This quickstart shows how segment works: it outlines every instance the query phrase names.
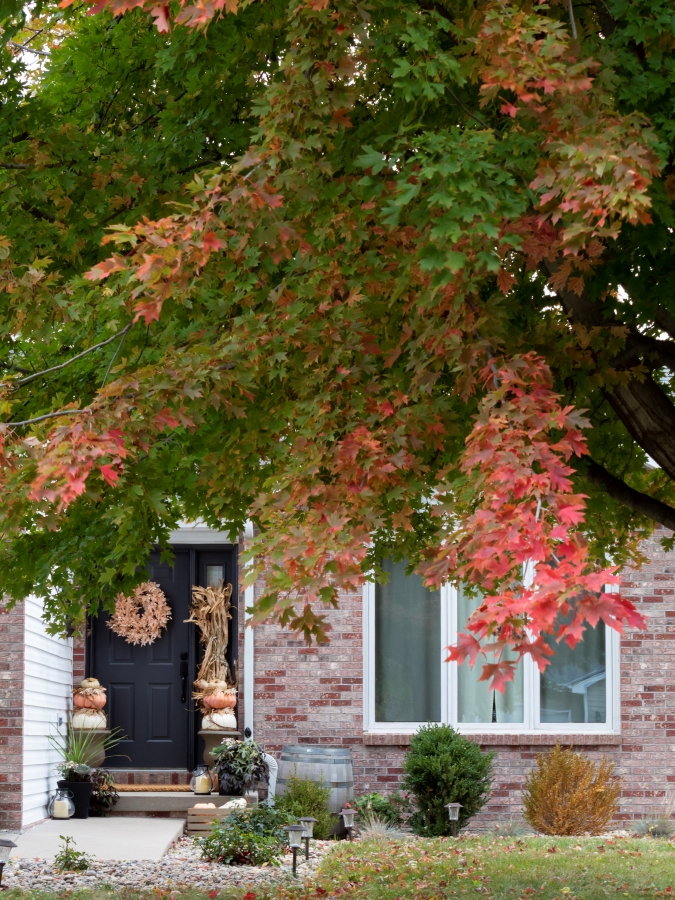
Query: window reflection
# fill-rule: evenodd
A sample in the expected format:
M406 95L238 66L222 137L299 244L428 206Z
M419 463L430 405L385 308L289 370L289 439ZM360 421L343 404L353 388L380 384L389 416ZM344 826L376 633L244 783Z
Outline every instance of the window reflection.
M484 662L491 662L490 658L479 657L472 670L467 661L458 667L458 722L463 723L524 723L523 666L521 662L517 667L514 681L509 683L503 693L489 690L487 682L479 680ZM470 596L461 587L457 593L457 624L458 632L464 632L469 617L480 605L482 601L481 595ZM506 651L503 655L504 660L512 659L515 655Z
M382 569L390 575L387 584L377 584L375 591L375 714L377 722L441 722L441 630L440 591L433 591L425 587L419 575L405 575L406 563L387 560L382 563Z
M540 722L545 723L606 723L606 666L605 623L600 623L594 628L587 626L582 639L573 649L565 642L558 643L553 637L546 637L547 642L556 653L541 676L540 707Z
M223 566L206 565L206 577L207 587L212 587L217 588L223 580Z

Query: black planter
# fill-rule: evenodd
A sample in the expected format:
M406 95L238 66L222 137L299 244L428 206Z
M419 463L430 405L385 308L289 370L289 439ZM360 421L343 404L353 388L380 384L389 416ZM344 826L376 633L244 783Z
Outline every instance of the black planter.
M91 794L93 789L93 782L75 782L60 780L57 783L59 789L68 790L72 795L72 799L75 807L74 818L85 819L89 817L89 810Z
M244 795L244 789L238 790L233 790L228 791L219 785L219 796L238 797Z

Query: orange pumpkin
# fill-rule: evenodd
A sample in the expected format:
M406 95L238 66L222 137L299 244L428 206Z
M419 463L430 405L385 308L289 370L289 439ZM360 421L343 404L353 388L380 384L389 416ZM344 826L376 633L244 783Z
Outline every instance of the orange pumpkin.
M107 699L105 693L95 693L85 696L80 693L75 693L73 698L74 706L78 708L96 709L101 710L105 705Z
M203 701L206 706L212 709L233 709L236 705L236 695L234 692L214 691L203 696Z

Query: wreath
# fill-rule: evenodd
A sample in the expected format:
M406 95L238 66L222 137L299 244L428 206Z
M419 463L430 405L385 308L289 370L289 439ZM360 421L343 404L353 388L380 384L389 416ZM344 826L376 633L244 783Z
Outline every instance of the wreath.
M129 597L119 594L115 601L115 611L107 623L111 630L131 644L145 646L155 642L171 618L171 611L164 593L158 584L146 581L135 589L133 595Z

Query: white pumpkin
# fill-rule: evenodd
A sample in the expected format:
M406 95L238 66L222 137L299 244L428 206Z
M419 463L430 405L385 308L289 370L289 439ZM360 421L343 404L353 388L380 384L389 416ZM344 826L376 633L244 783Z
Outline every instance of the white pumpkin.
M219 808L221 809L245 809L247 805L246 799L242 797L238 798L235 798L227 802Z
M73 712L72 724L73 728L77 729L98 730L107 728L107 721L106 714L100 710L87 708L78 708Z
M214 710L207 715L203 715L202 725L202 729L207 730L216 730L227 729L232 730L236 729L237 725L236 717L232 712L221 710Z

